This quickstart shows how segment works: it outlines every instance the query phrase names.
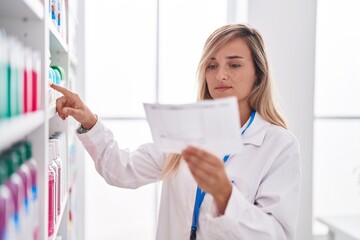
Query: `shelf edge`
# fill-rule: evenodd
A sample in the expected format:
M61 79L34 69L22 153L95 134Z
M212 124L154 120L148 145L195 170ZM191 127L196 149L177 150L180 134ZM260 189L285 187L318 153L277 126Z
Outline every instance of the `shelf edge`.
M12 146L15 143L23 139L32 132L44 123L44 111L39 111L18 116L13 118L0 121L0 151Z

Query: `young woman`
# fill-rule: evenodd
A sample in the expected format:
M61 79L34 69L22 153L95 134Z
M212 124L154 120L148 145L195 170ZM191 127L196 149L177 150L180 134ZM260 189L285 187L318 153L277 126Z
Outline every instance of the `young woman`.
M163 180L157 235L157 240L211 239L252 239L271 240L294 239L298 213L300 184L300 158L298 142L292 133L287 128L273 101L268 63L262 38L258 32L249 26L240 24L233 24L221 27L211 34L206 42L198 68L199 88L198 99L216 99L233 96L237 96L240 113L241 128L244 147L238 154L228 155L220 159L204 149L189 146L180 154L165 155L151 143L144 144L132 153L119 149L111 131L94 115L77 95L57 85L51 87L65 95L57 100L57 109L59 116L65 119L69 116L74 117L81 124L77 131L79 138L93 159L97 170L109 184L125 188L135 188L150 183Z

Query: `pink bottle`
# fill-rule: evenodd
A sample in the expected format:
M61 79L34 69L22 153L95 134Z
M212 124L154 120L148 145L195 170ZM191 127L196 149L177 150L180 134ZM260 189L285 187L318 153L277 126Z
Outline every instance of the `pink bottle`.
M7 238L6 225L8 220L7 207L7 200L2 197L0 192L0 240L3 240Z
M33 58L31 49L29 48L25 48L25 64L23 74L23 101L23 112L26 113L31 111L32 107L33 96L32 95L33 91L32 80L32 62Z
M41 69L41 62L40 53L38 52L33 52L33 56L32 69L31 71L32 75L31 77L32 81L32 102L32 106L31 111L33 112L39 109L40 107L40 85L39 76Z
M15 239L21 239L22 222L22 218L24 210L23 206L24 196L23 184L20 176L16 172L16 170L19 165L19 160L18 156L14 151L10 150L5 156L5 161L9 169L8 174L8 179L5 183L11 193L11 199L13 203L14 207L14 211L12 215L12 220L15 227Z
M29 199L31 192L31 176L30 171L28 167L25 163L26 159L26 149L24 145L25 144L20 143L13 147L13 149L17 154L20 160L19 165L21 165L17 168L16 172L20 177L22 181L23 186L22 187L23 193L24 199L23 197L22 207L24 214L21 216L22 220L21 232L22 238L24 238L30 235L31 235L31 224L32 220L31 218L30 211L31 211L29 203Z
M58 167L55 161L56 157L55 144L51 142L49 142L49 157L50 157L49 161L51 161L51 167L54 169L55 175L54 183L55 187L55 217L55 223L59 222L58 221L58 216L57 211L59 203L58 200L58 191L59 187L58 176Z
M50 155L52 155L50 149L50 144L49 146L49 155L48 174L48 222L48 235L49 237L53 235L54 234L55 222L55 214L56 216L55 207L55 172L53 168L52 167L52 160Z
M31 226L33 238L31 239L36 240L38 239L39 221L38 203L37 176L37 164L35 160L32 156L32 148L30 143L29 142L25 142L26 152L27 156L27 160L26 164L28 167L30 171L31 177L31 193L29 199L29 203L31 211L31 217L32 221Z
M60 158L61 148L61 143L60 139L50 138L49 141L50 143L54 143L55 148L55 152L54 161L56 163L57 167L57 180L56 184L57 190L56 194L57 198L57 215L59 216L61 212L62 191L62 187L63 187L61 183L62 183L62 162Z
M7 181L8 177L8 167L7 167L5 162L0 155L0 240L9 239L14 239L15 237L15 229L11 219L14 213L14 208L12 200L10 191L4 183Z

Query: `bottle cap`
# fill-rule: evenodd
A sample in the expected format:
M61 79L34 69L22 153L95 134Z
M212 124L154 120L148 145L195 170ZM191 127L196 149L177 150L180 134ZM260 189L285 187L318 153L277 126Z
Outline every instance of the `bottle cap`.
M58 85L60 85L61 81L61 77L59 71L57 69L53 69L55 78L55 83Z
M9 151L4 154L4 159L8 169L8 177L10 177L17 169L20 163L20 160L18 154L11 149Z
M27 141L23 143L25 147L26 151L26 160L28 160L32 158L32 144L29 142Z
M55 70L55 69L59 71L60 75L60 79L63 80L64 80L65 76L65 72L63 68L59 66L51 66L51 68Z
M54 78L55 80L53 69L49 68L49 80L50 82L55 83Z
M24 163L26 160L26 150L25 146L21 143L17 143L19 144L16 144L13 148L14 151L18 154L20 165Z
M8 178L8 168L6 164L5 159L4 160L2 156L0 158L0 185L2 185Z

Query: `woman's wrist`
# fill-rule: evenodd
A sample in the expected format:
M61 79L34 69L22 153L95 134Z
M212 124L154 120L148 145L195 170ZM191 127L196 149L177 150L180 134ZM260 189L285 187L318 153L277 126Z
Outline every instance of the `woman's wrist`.
M97 120L97 115L96 115L92 113L91 113L88 121L81 123L81 127L84 129L89 130L93 128L93 127L96 123L98 119Z
M215 203L216 203L218 209L220 214L224 214L229 200L231 195L232 189L232 185L229 181L227 185L227 186L222 189L224 190L215 195L213 195Z

